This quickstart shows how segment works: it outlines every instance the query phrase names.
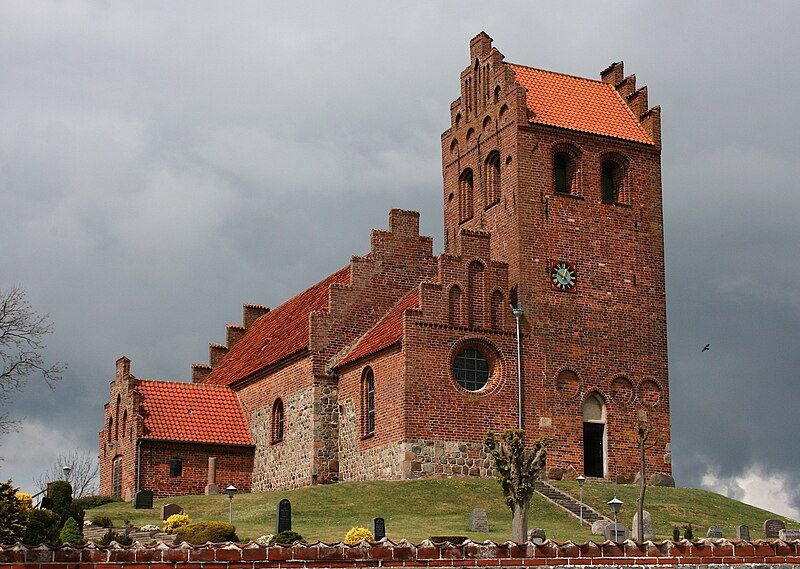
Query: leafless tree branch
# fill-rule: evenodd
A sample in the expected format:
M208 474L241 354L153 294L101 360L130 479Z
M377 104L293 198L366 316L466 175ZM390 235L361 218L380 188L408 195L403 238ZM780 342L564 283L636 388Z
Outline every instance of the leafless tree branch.
M50 482L65 479L63 468L67 466L71 469L67 479L73 487L73 497L78 498L95 494L98 489L98 482L99 466L97 458L93 455L81 450L76 450L60 454L50 468L35 479L35 484L38 490L44 490Z

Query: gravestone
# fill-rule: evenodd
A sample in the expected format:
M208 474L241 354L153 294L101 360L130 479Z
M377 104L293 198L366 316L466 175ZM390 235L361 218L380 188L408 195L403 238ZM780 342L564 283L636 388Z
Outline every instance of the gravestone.
M52 509L52 500L49 496L45 496L41 499L40 508L43 509Z
M599 519L592 523L591 530L592 535L605 535L605 530L606 526L614 523L603 519Z
M780 530L785 529L785 524L782 520L776 519L769 519L764 522L763 527L763 532L766 538L778 538Z
M153 492L151 491L144 490L136 493L134 500L134 509L152 509L153 505Z
M629 529L625 524L619 523L616 524L612 522L605 526L604 535L606 539L617 543L621 543L628 539L629 535Z
M647 510L643 510L643 536L644 540L654 540L654 534L651 514ZM634 539L638 539L638 527L639 529L638 510L633 517L631 533Z
M540 528L535 528L528 531L528 541L535 544L539 545L543 543L546 539L546 534L544 529Z
M572 466L569 466L564 472L563 480L570 481L575 481L579 475L578 471Z
M778 536L781 541L789 542L797 540L800 540L800 529L783 529L779 531L779 536Z
M377 517L372 519L373 535L375 540L377 541L382 539L386 537L385 522L384 518L381 517Z
M277 506L277 518L276 533L279 533L283 531L288 531L292 529L291 502L287 499L282 499Z
M162 506L161 511L161 517L163 521L167 520L170 516L184 513L184 509L178 505L173 503L169 503Z
M469 531L478 532L490 532L487 511L482 508L476 508L471 511L469 525Z
M558 481L562 480L564 474L564 470L559 467L553 467L549 469L548 474L549 479Z
M622 474L617 474L616 478L615 479L616 484L630 484L631 480L624 475Z
M707 533L707 537L714 539L720 539L724 537L723 532L721 526L713 525L709 527Z
M749 526L745 525L740 525L736 527L736 539L744 541L750 541L750 533Z

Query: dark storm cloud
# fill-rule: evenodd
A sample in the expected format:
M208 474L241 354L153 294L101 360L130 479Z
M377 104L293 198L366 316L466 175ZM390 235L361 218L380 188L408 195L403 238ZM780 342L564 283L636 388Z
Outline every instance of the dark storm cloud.
M207 359L206 343L224 339L224 323L239 320L242 301L276 304L369 248L369 229L383 226L391 206L421 210L423 228L441 247L439 135L448 125L448 103L458 95L458 74L468 62L467 41L485 29L508 60L595 78L609 62L622 59L664 111L664 172L674 465L679 482L696 485L713 479L718 488L747 498L763 492L766 481L777 481L800 510L800 467L796 427L799 324L797 191L800 120L794 108L800 73L791 56L800 46L795 33L800 7L794 4L670 3L400 4L396 3L186 4L46 3L25 1L0 5L0 199L2 204L0 286L22 283L37 308L51 313L57 329L48 353L71 364L64 381L53 393L34 383L16 401L12 413L27 420L25 430L4 440L5 473L25 485L58 449L77 445L93 451L114 359L125 352L139 377L187 378L191 362Z

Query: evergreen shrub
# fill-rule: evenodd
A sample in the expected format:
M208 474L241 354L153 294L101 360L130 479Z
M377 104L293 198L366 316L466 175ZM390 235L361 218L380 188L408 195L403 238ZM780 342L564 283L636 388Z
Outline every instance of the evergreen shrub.
M275 544L292 544L296 542L305 542L303 536L296 532L291 530L285 530L278 533L275 537Z
M17 542L24 537L27 522L27 513L22 501L17 498L17 489L12 486L11 480L5 483L0 483L0 543L9 544Z
M232 524L225 522L207 521L181 526L177 533L177 537L178 541L185 541L194 544L203 544L207 542L216 543L230 541L239 541L236 535L235 528Z
M28 522L23 541L26 545L35 546L44 543L54 545L59 543L59 538L61 526L59 515L50 510L42 509L33 509L28 514Z
M65 544L80 545L84 543L84 537L80 527L74 518L70 517L63 527L60 533L60 541Z

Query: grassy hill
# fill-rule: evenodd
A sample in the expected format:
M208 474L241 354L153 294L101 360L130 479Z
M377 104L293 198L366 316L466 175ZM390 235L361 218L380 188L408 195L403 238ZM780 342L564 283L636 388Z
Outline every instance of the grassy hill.
M234 521L239 537L252 539L274 532L276 506L283 496L291 500L293 511L293 528L310 541L339 541L351 527L359 525L370 527L372 517L385 517L388 538L395 540L405 538L417 542L432 535L465 535L476 541L488 539L503 541L510 537L510 511L504 504L498 481L491 479L459 478L411 481L380 481L324 485L285 491L237 495L234 499ZM657 532L662 538L672 535L668 521L689 521L706 527L712 523L720 524L730 536L736 523L748 523L753 530L753 537L757 537L761 522L769 517L780 517L765 511L704 490L688 489L648 488L648 508L653 514ZM87 519L102 515L111 516L115 526L121 526L126 519L138 526L148 523L160 524L160 505L171 502L181 505L194 520L228 520L228 498L224 495L213 496L190 496L156 501L153 510L135 510L130 503L114 503L87 511ZM543 527L552 539L582 541L588 539L602 540L557 507L536 494L532 503L530 527ZM629 522L635 508L636 487L605 484L588 484L583 491L587 503L604 513L609 513L605 503L615 492L625 503L621 520ZM466 531L471 510L478 507L487 509L491 529L490 533L473 533ZM561 488L577 495L577 486L573 483L558 483Z

